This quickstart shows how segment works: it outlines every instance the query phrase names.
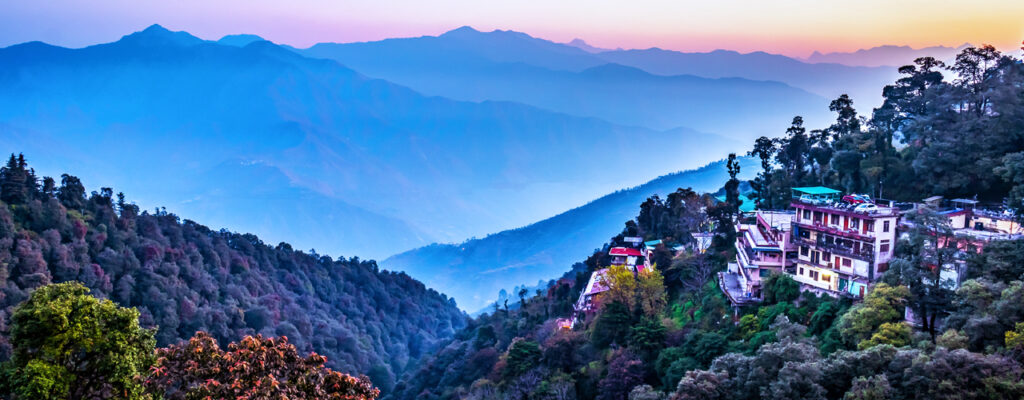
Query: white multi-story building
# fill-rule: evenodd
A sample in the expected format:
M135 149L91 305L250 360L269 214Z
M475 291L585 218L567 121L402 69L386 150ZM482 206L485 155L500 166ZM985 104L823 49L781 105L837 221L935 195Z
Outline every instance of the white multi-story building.
M735 274L737 286L741 291L738 297L761 299L761 280L772 273L781 273L792 269L796 256L796 249L791 240L791 230L795 213L782 211L757 211L752 220L737 223L736 254L736 263L730 265L730 272Z
M888 263L893 256L899 212L896 208L883 206L855 199L851 201L840 200L840 191L823 187L793 188L793 198L791 206L796 212L792 224L792 240L797 249L794 278L806 289L837 295L847 294L856 297L863 297L869 284L879 278L888 268Z

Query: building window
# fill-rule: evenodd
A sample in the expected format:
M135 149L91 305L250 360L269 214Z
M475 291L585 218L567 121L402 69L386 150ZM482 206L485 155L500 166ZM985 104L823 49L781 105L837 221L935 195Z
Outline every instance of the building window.
M855 229L857 229L859 226L859 222L860 220L856 218L851 218L850 223L850 228Z
M842 265L845 267L850 267L852 266L852 262L851 259L847 259L845 258L843 259L842 260Z
M804 275L804 269L805 268L801 267L799 269L799 275Z
M817 271L812 270L810 271L809 272L809 276L816 281L818 280L818 275L819 275Z
M890 249L890 245L889 240L883 240L880 245L880 252L883 253L888 253Z
M811 219L811 212L808 210L803 210L803 219L807 220Z
M808 256L809 252L809 251L808 247L804 246L801 246L800 249L800 255L803 256Z
M883 224L883 232L889 232L890 228L890 221L884 221Z
M830 282L830 276L828 275L822 275L822 280L826 282Z
M865 221L865 232L874 231L874 225L873 221Z
M838 225L839 223L839 215L837 214L831 214L831 224L834 225Z

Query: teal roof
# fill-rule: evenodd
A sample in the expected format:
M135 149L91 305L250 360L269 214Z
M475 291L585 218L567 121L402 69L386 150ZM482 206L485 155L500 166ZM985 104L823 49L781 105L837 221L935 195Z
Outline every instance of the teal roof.
M653 241L648 241L644 243L647 246L655 246L662 243L662 241L660 240L651 240Z
M793 191L797 191L803 193L813 195L824 195L837 194L841 193L841 191L821 186L816 186L812 187L796 187L792 188Z

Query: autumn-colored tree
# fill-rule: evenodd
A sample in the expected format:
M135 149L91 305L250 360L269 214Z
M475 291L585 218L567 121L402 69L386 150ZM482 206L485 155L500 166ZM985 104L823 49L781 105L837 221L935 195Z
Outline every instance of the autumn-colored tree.
M286 337L270 338L247 336L238 342L229 344L227 351L221 349L214 338L205 332L199 332L187 342L175 345L157 351L158 359L145 383L150 392L165 394L168 399L294 399L372 400L380 394L365 375L357 378L325 368L326 358L314 353L306 357L300 356L294 346L289 343Z
M139 313L135 309L119 307L109 300L100 300L89 295L89 289L76 282L46 285L34 291L28 300L17 307L12 316L11 341L14 347L12 359L4 365L0 380L0 393L10 391L17 399L146 399L143 388L136 379L152 365L154 342L153 331L140 328L138 321Z
M1005 344L1008 349L1024 349L1024 322L1019 322L1015 324L1015 329L1011 331L1007 331L1005 334Z
M602 296L602 303L612 303L617 302L626 306L630 310L635 309L637 298L636 293L638 286L637 280L633 273L622 265L614 265L609 267L602 278L602 283L609 288Z
M667 304L667 297L665 288L663 275L655 268L643 271L638 274L637 293L639 304L645 316L652 317L659 315Z
M845 341L852 345L856 345L865 340L869 339L882 324L901 321L904 316L904 309L907 299L910 295L909 289L903 286L890 286L884 283L878 283L868 294L863 303L857 305L842 317L839 323L840 333Z
M896 347L900 347L908 345L911 339L911 328L906 322L891 322L880 325L877 331L872 335L870 339L863 341L858 344L858 349L865 349L879 345L886 344Z

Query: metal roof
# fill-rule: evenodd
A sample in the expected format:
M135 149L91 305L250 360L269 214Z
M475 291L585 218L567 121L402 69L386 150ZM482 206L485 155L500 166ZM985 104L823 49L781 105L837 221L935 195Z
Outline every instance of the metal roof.
M616 256L642 256L642 253L638 250L630 248L620 247L616 247L609 250L609 255Z
M797 191L802 193L814 195L820 195L837 194L841 193L841 191L821 186L816 186L812 187L796 187L792 188L793 191Z

